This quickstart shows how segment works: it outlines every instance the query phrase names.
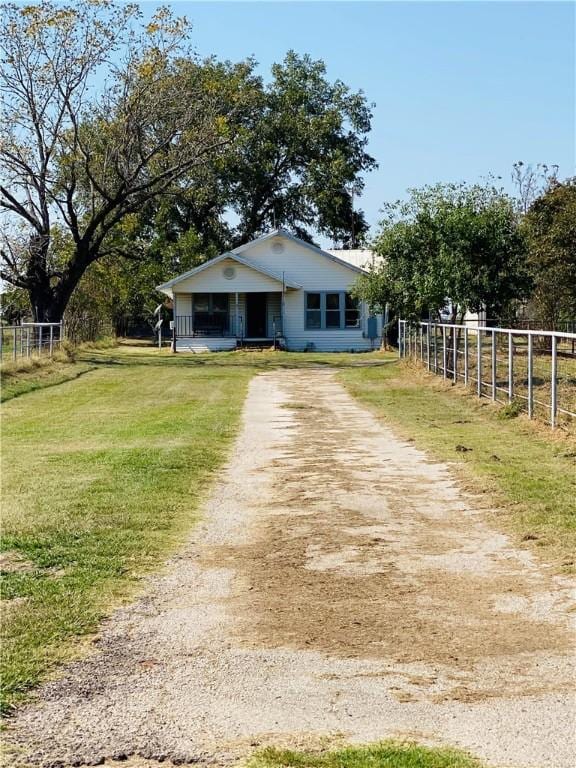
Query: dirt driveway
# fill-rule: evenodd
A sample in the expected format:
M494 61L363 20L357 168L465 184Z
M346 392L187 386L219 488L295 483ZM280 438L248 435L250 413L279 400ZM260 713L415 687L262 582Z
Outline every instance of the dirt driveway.
M458 489L446 465L434 462L386 428L347 395L329 370L268 372L253 379L245 409L243 432L192 539L162 575L151 579L144 598L109 619L90 658L67 666L61 679L42 688L38 702L21 710L7 738L20 749L20 762L51 766L86 765L127 758L134 766L155 765L156 761L227 763L261 743L309 744L324 738L360 741L400 735L430 743L463 746L496 766L567 768L575 763L573 637L569 630L570 594L568 581L550 575L485 522L486 513Z

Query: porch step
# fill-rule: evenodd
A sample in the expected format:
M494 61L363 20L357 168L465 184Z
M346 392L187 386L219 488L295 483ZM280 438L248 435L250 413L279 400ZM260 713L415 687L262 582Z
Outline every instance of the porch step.
M253 350L255 351L264 349L268 349L273 347L274 343L273 339L269 338L265 339L251 339L239 341L239 348L248 351Z
M216 351L228 351L236 349L237 343L236 338L216 337L181 337L176 339L176 351L181 352L204 353Z

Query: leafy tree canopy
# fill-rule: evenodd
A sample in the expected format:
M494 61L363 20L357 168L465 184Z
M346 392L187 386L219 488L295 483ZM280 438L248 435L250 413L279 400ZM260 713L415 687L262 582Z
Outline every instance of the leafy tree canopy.
M492 316L501 314L512 301L526 296L530 283L526 268L524 246L513 201L501 191L490 186L448 184L412 189L408 200L388 205L374 247L379 259L368 277L360 279L356 291L373 306L381 308L386 304L405 317L417 319L438 313L450 298L454 308L454 320L468 310L475 311L486 309Z
M265 86L252 60L236 63L197 59L189 43L190 28L185 19L174 18L166 8L159 8L149 24L143 25L137 6L105 0L83 0L71 6L44 0L30 7L7 3L1 9L0 49L1 71L0 213L2 217L1 278L28 293L36 319L59 319L85 271L99 259L126 256L132 259L166 259L165 252L186 262L200 257L187 249L190 242L202 245L204 255L261 233L276 221L310 240L315 230L345 240L366 230L363 214L352 212L352 194L362 188L361 174L376 165L365 149L371 114L362 93L352 93L342 82L329 83L322 63L291 53L273 69L273 80ZM93 85L104 77L107 85L98 92Z
M531 297L531 305L536 318L541 321L548 327L555 328L562 320L573 320L576 316L576 178L570 178L561 183L553 179L545 192L532 203L523 222L523 230L527 238L529 267L534 285L534 291Z

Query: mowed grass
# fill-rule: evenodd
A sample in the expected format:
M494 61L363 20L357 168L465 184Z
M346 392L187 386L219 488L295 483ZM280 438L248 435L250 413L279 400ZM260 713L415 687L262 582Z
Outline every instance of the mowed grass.
M392 353L342 354L263 352L239 352L199 355L177 354L142 345L83 350L75 364L69 364L62 384L40 370L36 379L30 371L11 377L14 398L3 405L2 473L4 574L2 592L5 599L1 664L4 712L16 704L59 663L84 647L76 638L90 635L115 605L133 595L144 573L160 567L169 553L180 547L197 518L198 507L222 465L237 429L249 379L258 372L277 369L333 367L352 394L397 430L436 457L456 462L474 490L489 493L489 502L497 502L497 521L566 570L574 570L576 474L574 445L543 430L541 435L522 418L504 421L490 404L398 363ZM457 445L472 449L462 453L455 450Z
M340 378L352 395L375 412L377 416L394 428L397 433L415 441L417 447L425 449L434 457L454 463L464 483L473 491L487 496L486 503L494 508L495 523L513 533L517 540L533 548L563 572L575 572L576 534L576 441L565 434L554 435L548 427L530 423L524 415L510 420L502 417L511 410L477 398L462 386L452 387L437 377L409 364L396 363L380 368L349 369L340 373Z
M3 613L1 661L3 709L8 710L58 662L80 646L71 639L92 632L110 607L130 594L144 572L159 567L168 553L181 543L195 520L200 500L224 459L237 428L251 370L247 367L188 365L184 356L159 367L137 351L123 349L93 350L85 354L98 362L83 360L77 365L97 367L74 380L17 397L2 405L3 564L2 595L6 601Z
M51 386L55 386L76 378L93 369L93 365L73 362L64 358L57 358L52 360L44 358L35 358L26 365L20 365L14 369L10 366L3 366L0 376L1 380L0 402L5 402L15 397L40 389Z
M312 752L267 748L257 752L248 764L248 768L480 768L480 762L463 752L450 749L429 748L410 743L399 743L387 741L374 745L349 747L332 751Z

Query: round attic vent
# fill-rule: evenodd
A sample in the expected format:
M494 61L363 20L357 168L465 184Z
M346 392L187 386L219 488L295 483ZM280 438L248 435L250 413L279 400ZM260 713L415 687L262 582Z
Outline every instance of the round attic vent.
M224 267L223 272L224 279L225 278L230 280L234 278L236 274L236 271L234 266L229 265L229 266Z
M284 252L285 248L284 244L282 241L278 240L272 243L272 251L275 253L279 254Z

